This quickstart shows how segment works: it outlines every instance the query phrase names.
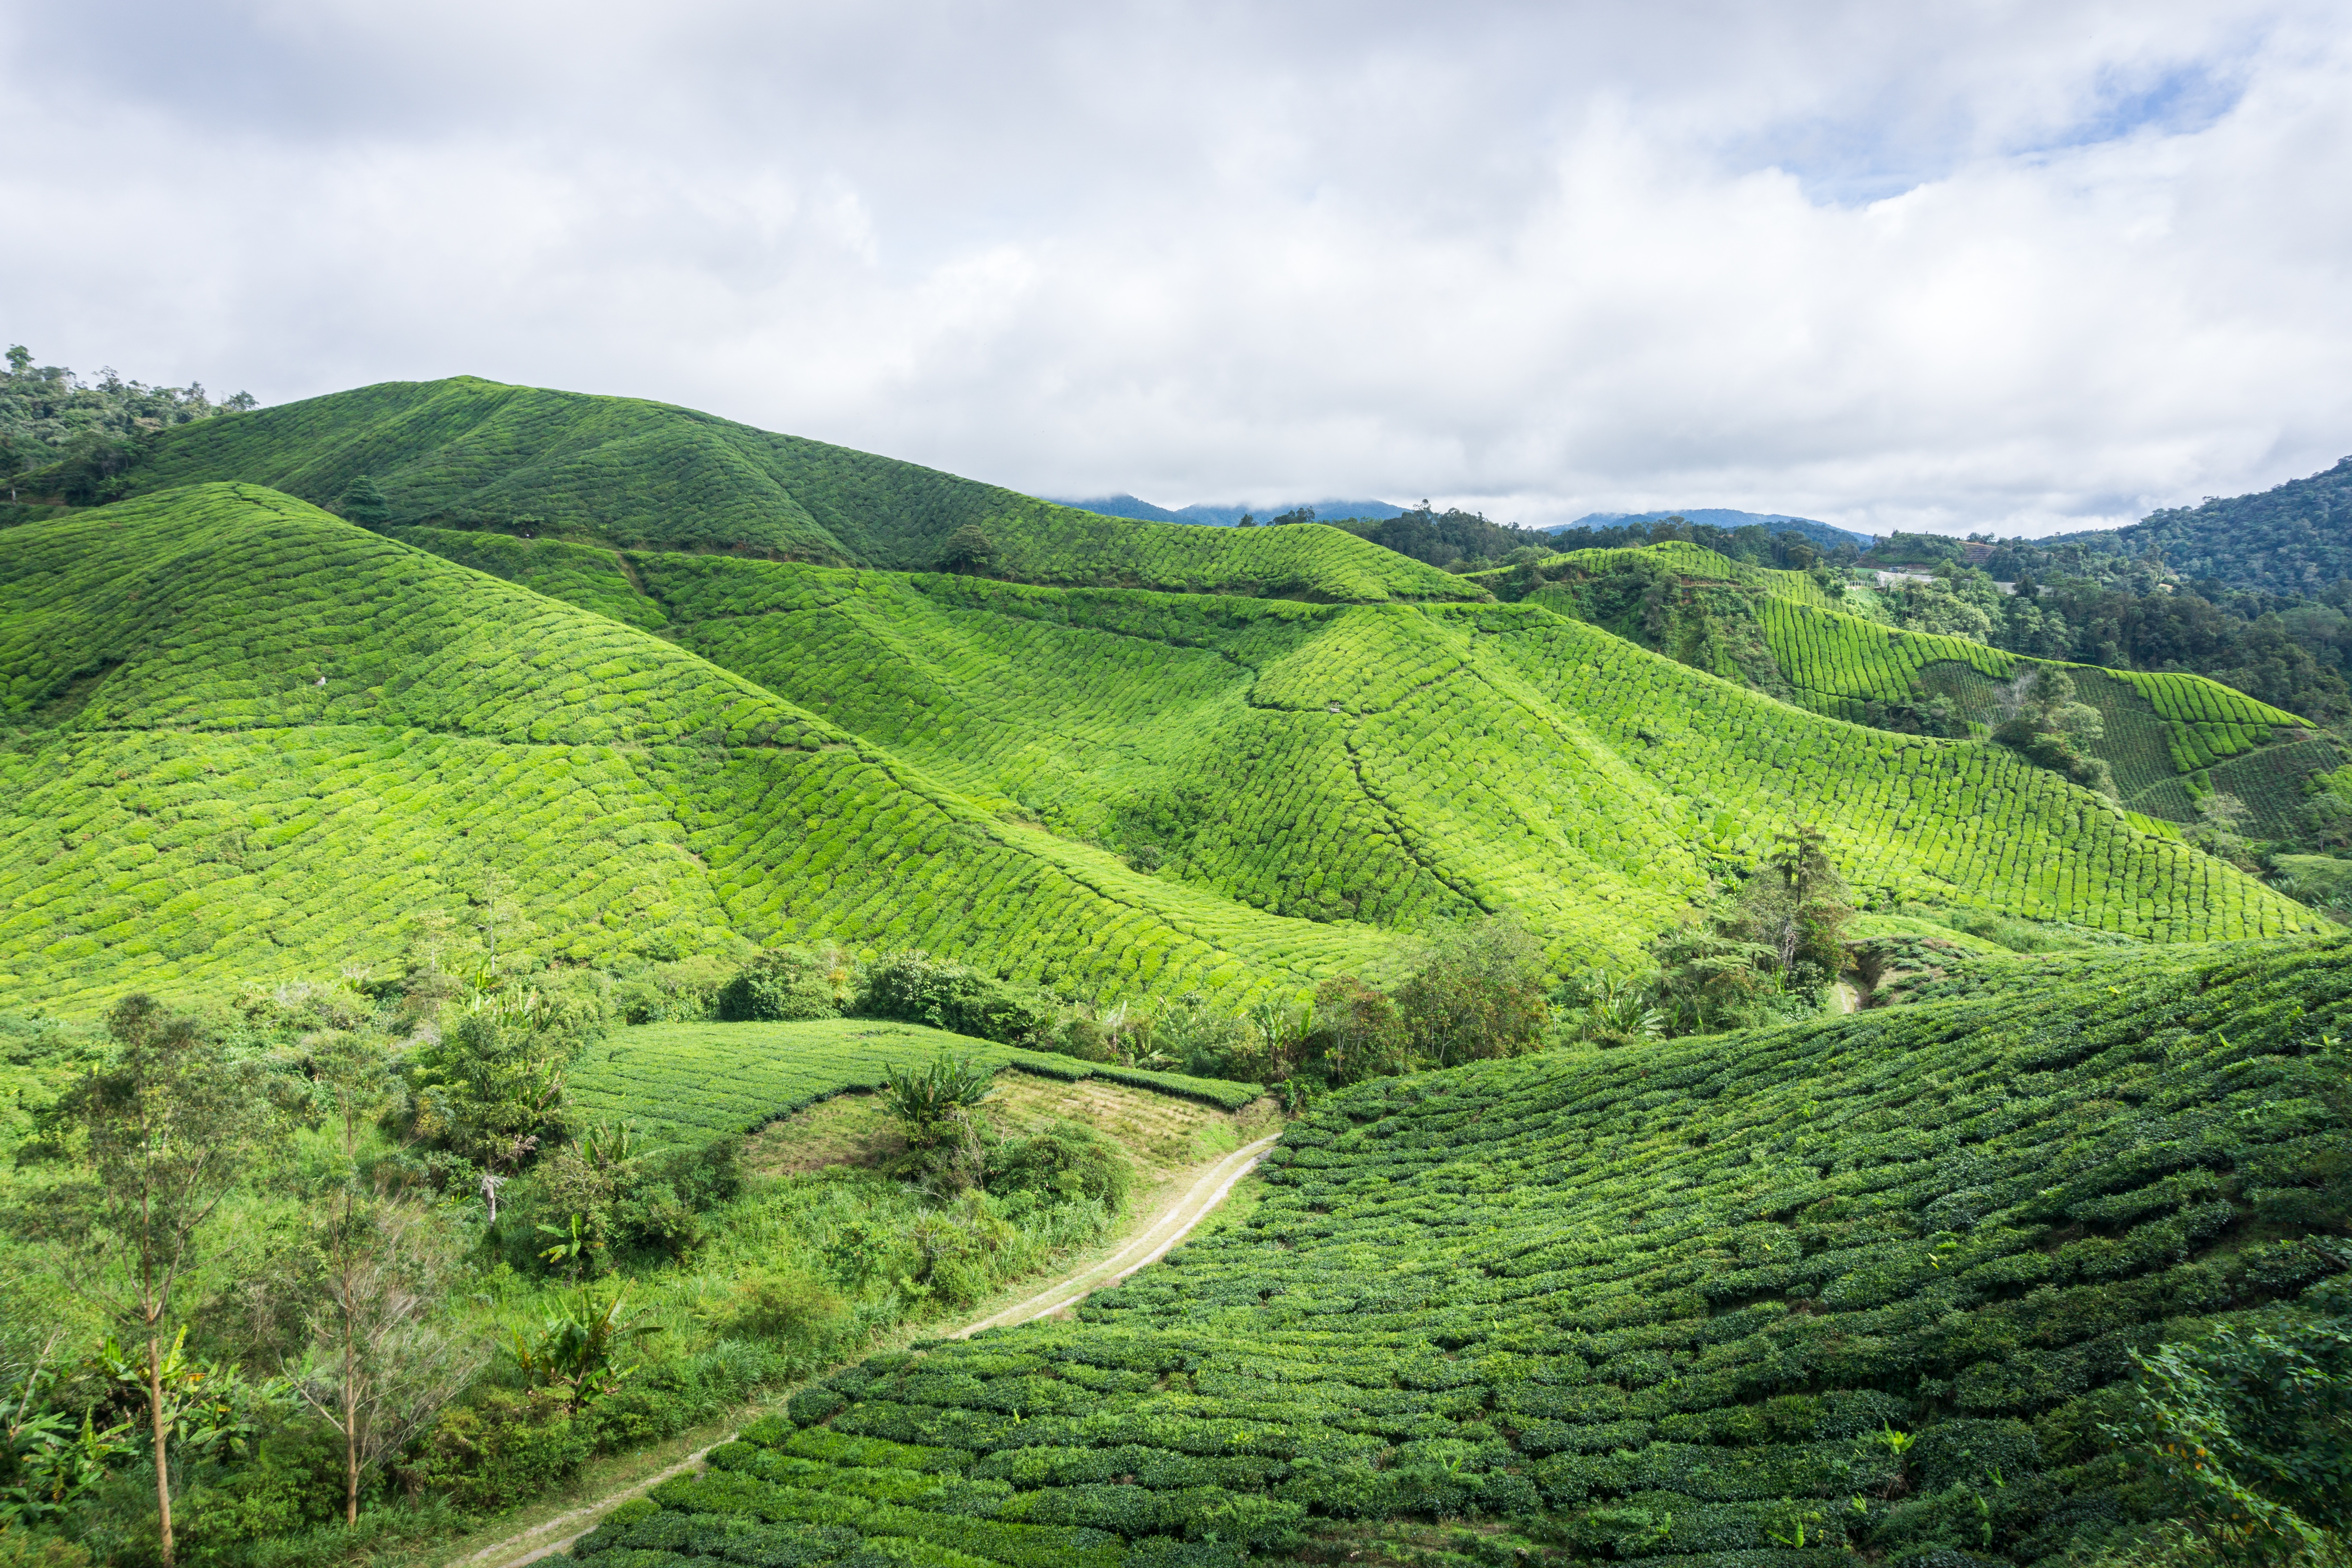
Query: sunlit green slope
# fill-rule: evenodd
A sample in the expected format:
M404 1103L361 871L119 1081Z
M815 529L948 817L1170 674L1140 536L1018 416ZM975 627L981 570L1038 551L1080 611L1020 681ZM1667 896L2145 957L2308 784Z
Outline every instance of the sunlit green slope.
M2003 688L2030 669L2062 668L2103 717L2106 735L2085 749L2109 761L2125 805L2148 816L2180 822L2196 820L2195 797L2213 789L2235 794L2252 809L2254 832L2287 833L2304 799L2306 777L2339 765L2336 750L2305 721L2200 675L2118 671L2025 658L1958 637L1901 631L1841 610L1805 574L1757 569L1685 543L1670 543L1637 550L1578 552L1545 565L1552 582L1533 586L1525 597L1566 614L1588 616L1619 634L1822 713L1863 721L1872 705L1913 705L1937 695L1949 697L1968 720L1989 726L2000 721ZM1591 585L1627 565L1664 567L1676 584L1671 603L1658 604L1653 595L1601 602ZM1480 577L1509 592L1499 574Z
M753 428L668 405L458 379L383 384L163 432L132 477L142 493L197 481L253 481L332 508L358 477L372 477L389 499L392 524L557 535L604 543L677 549L737 549L784 557L895 568L930 569L959 528L977 526L996 548L990 572L1016 580L1135 584L1339 601L1480 597L1480 589L1332 528L1232 531L1115 520L886 458Z
M578 959L634 946L657 954L793 936L937 948L1072 989L1307 983L1318 973L1379 963L1386 942L1371 930L1279 920L1172 880L1141 878L1112 856L977 810L930 774L747 681L631 626L501 583L253 487L216 484L11 530L0 559L0 701L14 729L0 770L0 1005L388 962L408 916L436 907L503 920L502 942Z
M680 644L921 766L970 797L1063 836L1164 858L1161 876L1274 912L1412 929L1483 911L1513 913L1546 936L1558 954L1622 962L1674 920L1719 864L1752 865L1793 816L1821 823L1850 879L1871 896L1932 900L2176 940L2286 931L2310 914L2211 858L2132 829L2100 800L1995 748L1898 736L1822 717L1702 674L1532 603L1471 606L1316 605L1216 596L1017 586L959 577L857 573L788 563L632 552L593 591L601 599L634 581ZM567 592L568 556L523 579Z
M1224 1564L1322 1538L1314 1561L1370 1554L1378 1521L1485 1521L1475 1531L1418 1537L1475 1561L1627 1559L1685 1568L2083 1561L2183 1506L2120 1466L2110 1429L2125 1418L2132 1356L2235 1313L2283 1329L2282 1304L2344 1299L2352 1257L2352 1116L2342 1040L2352 1032L2352 949L2313 943L2183 952L2119 989L2092 978L1989 1000L1880 1011L1769 1030L1375 1081L1330 1098L1283 1135L1262 1201L1057 1321L877 1357L814 1388L583 1542L579 1555L646 1567L781 1559L824 1526L911 1552L942 1547L1003 1563ZM689 1514L736 1521L698 1532Z

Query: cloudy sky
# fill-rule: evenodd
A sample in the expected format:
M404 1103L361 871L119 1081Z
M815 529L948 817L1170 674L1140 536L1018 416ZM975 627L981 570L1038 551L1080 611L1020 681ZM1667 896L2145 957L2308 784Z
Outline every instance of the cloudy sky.
M711 3L0 0L0 334L47 362L289 400L367 382L457 374L656 397L1052 495L1130 490L1163 504L1341 495L1450 500L1531 524L1664 505L1790 510L1860 527L2048 532L2279 483L2352 453L2352 20L2340 2L1538 4Z

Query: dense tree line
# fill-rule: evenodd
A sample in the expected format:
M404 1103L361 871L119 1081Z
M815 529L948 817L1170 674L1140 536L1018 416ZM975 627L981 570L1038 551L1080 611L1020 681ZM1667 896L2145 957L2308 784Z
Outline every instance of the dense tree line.
M7 371L0 375L0 479L9 482L9 500L17 500L19 477L39 471L37 489L74 504L91 504L119 496L142 437L170 426L253 408L257 400L244 391L215 403L199 383L177 388L123 380L109 366L91 383L62 366L35 366L27 348L15 344L6 351Z

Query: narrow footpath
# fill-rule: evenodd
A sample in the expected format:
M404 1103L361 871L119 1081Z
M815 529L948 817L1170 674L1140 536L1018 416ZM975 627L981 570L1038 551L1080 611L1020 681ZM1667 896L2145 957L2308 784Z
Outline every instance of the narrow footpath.
M1220 1159L1153 1215L1139 1231L1115 1251L1059 1279L1030 1298L956 1331L950 1337L966 1337L988 1329L1027 1322L1072 1307L1094 1291L1117 1284L1139 1268L1160 1259L1218 1206L1277 1140L1278 1134L1263 1138ZM670 1479L697 1468L709 1450L707 1447L657 1473L605 1494L497 1544L456 1561L450 1568L520 1568L559 1554L593 1529L610 1510Z

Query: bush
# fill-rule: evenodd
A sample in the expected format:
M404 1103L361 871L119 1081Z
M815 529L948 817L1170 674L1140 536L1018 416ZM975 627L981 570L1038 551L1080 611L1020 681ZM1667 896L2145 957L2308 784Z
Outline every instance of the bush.
M816 956L799 949L768 949L758 953L722 987L717 997L718 1016L723 1021L801 1021L838 1016L841 1010L829 973L830 966Z
M999 1145L989 1160L986 1185L993 1194L1026 1194L1055 1201L1089 1199L1101 1203L1107 1213L1117 1214L1123 1206L1133 1178L1132 1166L1121 1152L1089 1126L1058 1119L1028 1139Z
M1049 994L990 977L966 965L936 960L918 950L889 954L861 968L853 1012L861 1016L892 1018L1017 1046L1050 1049L1062 1035L1061 1007Z
M470 1512L492 1512L528 1500L572 1479L593 1448L589 1429L566 1412L561 1394L544 1388L518 1392L490 1387L475 1403L445 1411L425 1440L412 1473L417 1481Z
M1336 1086L1406 1070L1411 1061L1410 1039L1393 1002L1386 994L1351 976L1342 975L1322 982L1315 992L1312 1019L1301 1043L1302 1062Z
M799 1346L813 1342L841 1304L837 1295L805 1272L794 1271L759 1272L738 1283L718 1324L730 1337L763 1342L783 1341Z
M1412 1047L1442 1067L1519 1054L1534 1049L1549 1019L1547 976L1540 946L1522 927L1493 919L1461 929L1444 937L1397 995L1399 1013Z

